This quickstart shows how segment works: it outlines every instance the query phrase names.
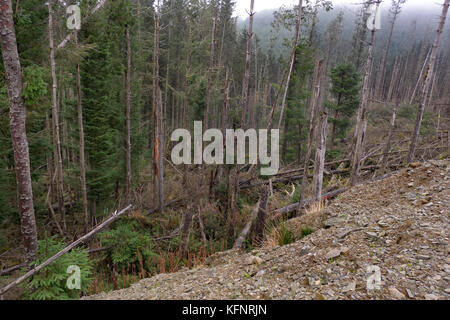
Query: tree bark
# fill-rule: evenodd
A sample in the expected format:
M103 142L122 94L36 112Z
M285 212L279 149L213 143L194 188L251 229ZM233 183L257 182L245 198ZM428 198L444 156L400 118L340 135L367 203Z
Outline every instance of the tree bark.
M450 0L445 0L441 16L440 21L434 43L432 49L428 69L429 70L426 77L422 92L421 102L419 106L418 111L416 122L413 134L411 140L410 151L408 157L408 163L413 161L418 139L422 120L431 84L432 79L433 79L436 62L441 35L444 29L445 22L450 4Z
M10 127L14 156L14 164L16 175L17 186L18 204L21 222L21 230L25 251L25 259L27 263L31 263L36 257L37 251L37 234L33 200L29 153L26 131L26 112L24 99L22 93L23 87L21 75L21 66L18 53L16 36L14 24L11 0L0 0L0 35L4 68L9 101L10 105Z
M316 151L315 160L315 164L313 178L313 199L316 201L320 201L321 197L323 180L324 168L326 148L327 132L327 127L328 115L325 110L321 115L319 121L319 125L318 129Z

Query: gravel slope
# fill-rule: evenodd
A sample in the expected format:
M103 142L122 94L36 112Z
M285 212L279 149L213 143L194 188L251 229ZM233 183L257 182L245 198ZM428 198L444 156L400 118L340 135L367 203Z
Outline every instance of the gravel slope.
M288 222L288 227L296 232L304 225L313 226L316 232L292 244L281 247L259 249L247 254L231 251L216 254L208 259L206 265L182 272L158 275L141 281L126 289L90 296L83 299L439 299L448 300L450 296L449 218L450 210L450 160L442 160L413 165L383 180L357 186L342 195L322 212L311 213ZM366 271L369 266L379 267L381 278L380 288L376 290L367 290L367 282L371 274Z

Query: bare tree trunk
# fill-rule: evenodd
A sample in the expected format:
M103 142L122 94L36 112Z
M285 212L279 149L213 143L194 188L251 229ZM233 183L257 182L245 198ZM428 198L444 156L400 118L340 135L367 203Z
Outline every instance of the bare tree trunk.
M401 4L402 0L394 0L392 9L391 13L393 14L393 19L391 25L387 42L383 54L379 74L377 79L376 88L376 94L378 98L382 99L385 80L386 65L389 51L391 44L394 29L397 18L400 13Z
M300 121L298 121L298 145L297 162L299 166L301 164L301 160L302 144L302 125Z
M228 230L229 236L232 240L235 235L235 228L237 213L239 209L237 203L239 191L239 172L238 167L236 164L230 171L231 178L230 176L229 180L231 192L231 197L229 206L228 225Z
M279 100L280 95L282 90L283 84L287 76L288 71L287 68L283 74L283 77L280 83L280 85L277 91L277 93L274 100L273 105L269 114L267 122L267 129L269 132L272 126L273 118L276 110L278 106Z
M189 28L188 35L188 45L186 59L185 78L184 89L184 93L183 114L183 127L187 129L187 115L189 100L189 80L190 66L191 50L192 28L191 23L192 22L188 21Z
M56 49L60 49L66 46L74 35L76 31L77 30L74 30L66 36L59 44ZM107 0L100 0L94 8L90 13L90 15L92 15L102 8L105 4L106 4ZM87 19L89 16L85 18Z
M424 72L429 60L431 52L431 50L430 50L427 55L422 68L415 86L412 94L410 100L409 104L413 104L415 96L420 83L423 78L423 76Z
M257 216L258 211L260 202L259 201L253 210L246 224L236 240L233 246L233 249L241 249L244 242L247 236L251 229L251 227L253 223Z
M186 257L188 250L189 239L191 227L192 220L195 209L193 205L192 207L188 208L183 218L181 233L180 242L179 252L179 256L182 258Z
M216 39L216 33L218 14L218 7L216 3L213 3L214 9L214 16L212 30L210 50L210 58L208 72L207 77L206 100L206 107L204 115L204 120L203 129L207 131L209 124L209 115L211 98L212 76L213 71L214 67L215 45Z
M85 233L87 233L89 229L89 222L88 201L87 197L86 176L85 148L84 128L83 121L83 114L82 99L81 84L80 65L81 64L77 63L76 68L76 75L77 97L78 120L79 132L79 144L80 177L81 181L82 201L83 211L84 215ZM75 33L74 37L75 39L75 46L78 47L78 33Z
M59 211L62 217L62 225L64 232L67 230L65 215L64 194L64 187L62 163L61 144L60 134L59 117L58 105L57 98L57 92L58 86L57 82L55 58L54 41L53 16L52 4L52 0L49 0L48 4L49 12L49 36L50 58L52 81L52 116L54 124L55 131L56 153L57 181L58 199L59 207Z
M419 134L424 111L426 103L432 80L434 75L434 71L441 35L444 29L445 22L450 4L450 0L445 0L436 36L432 49L428 69L429 70L426 77L422 92L421 102L418 111L415 127L411 140L410 151L408 157L408 164L413 160L417 144Z
M366 110L368 103L369 93L370 87L371 68L373 59L373 48L376 30L375 26L371 32L371 39L369 44L368 55L367 60L365 66L365 73L362 90L360 106L358 110L356 126L353 142L352 154L351 159L350 178L352 186L356 184L358 180L361 158L362 151L363 147L363 140L365 135L364 124L366 120ZM376 11L379 15L379 8L381 1L378 1ZM374 16L374 21L376 18Z
M314 91L314 95L311 104L311 111L309 125L309 130L308 143L304 161L305 172L302 179L302 184L300 194L299 209L301 208L301 204L305 199L307 191L308 179L308 172L309 164L311 156L316 122L317 118L317 112L318 108L321 89L321 82L322 68L323 60L319 59L316 63L315 77L314 84L315 88Z
M33 197L28 144L26 132L26 112L24 99L22 95L22 91L23 87L21 75L21 66L17 48L17 43L14 24L11 0L0 0L0 35L4 68L10 106L10 129L13 147L17 186L18 204L21 222L21 230L25 251L25 259L27 263L31 263L36 257L37 251L37 233L33 202Z
M393 72L391 79L391 82L389 87L388 94L386 98L387 101L391 101L392 99L392 95L394 91L398 91L397 85L398 87L399 83L398 79L399 69L399 61L398 56L395 60Z
M281 111L278 124L278 129L282 128L281 127L282 120L286 103L286 100L289 88L290 81L295 61L296 53L296 49L299 37L300 29L301 25L302 11L302 0L299 0L298 9L296 28L291 55L290 59L289 70L287 75L287 79L281 107Z
M435 90L436 79L438 74L437 71L434 75L431 86L429 97L429 99L426 106L430 106L433 98L434 88Z
M250 6L249 19L249 28L247 38L247 45L245 65L245 70L242 89L242 97L241 106L242 110L241 123L241 128L244 129L245 125L245 120L247 108L248 100L249 83L250 71L250 64L252 49L251 43L253 35L253 30L254 8L254 0L251 0Z
M160 5L160 0L157 0L157 9L155 13L154 48L154 64L153 95L153 110L154 132L154 137L155 141L154 146L154 174L155 190L157 190L157 200L160 210L163 211L164 207L164 180L163 176L164 172L163 164L164 154L164 134L162 114L162 95L160 87L159 74L159 37Z
M168 44L167 53L166 75L165 80L164 96L163 109L163 118L167 120L168 104L169 83L170 73L170 64L171 58L170 53L171 53L170 49L172 34L172 19L173 1L171 1L170 4L169 11L168 15L169 15L167 46ZM172 100L172 118L173 119L174 110L175 106ZM173 130L174 121L172 120L171 125Z
M130 199L131 193L132 178L131 167L131 106L132 102L131 93L131 44L129 28L127 25L126 32L127 62L127 66L125 83L126 97L126 109L125 113L126 131L126 140L125 144L126 156L126 202L128 203Z
M49 172L50 176L49 177L50 181L48 190L46 198L46 203L48 206L50 213L52 219L55 224L55 225L58 230L59 234L63 237L64 237L64 233L58 221L51 202L51 194L52 186L51 188L54 179L56 175L56 171L53 175L52 172Z
M264 185L261 193L258 210L255 231L255 236L254 241L256 245L261 246L262 242L264 238L264 233L266 225L267 209L269 197L270 190L268 185Z
M197 206L198 213L197 211L198 216L198 220L201 234L202 244L203 249L205 254L206 254L207 246L207 241L204 229L204 226L202 217L201 210L200 206Z
M396 116L400 102L400 99L398 98L394 106L389 130L385 148L383 155L381 168L380 173L385 175L387 166L389 154L391 148L391 144L393 133L395 126Z
M319 124L317 138L317 143L316 150L314 171L313 178L313 197L314 201L320 201L322 192L323 176L326 150L327 130L328 115L325 110L321 115L319 120Z

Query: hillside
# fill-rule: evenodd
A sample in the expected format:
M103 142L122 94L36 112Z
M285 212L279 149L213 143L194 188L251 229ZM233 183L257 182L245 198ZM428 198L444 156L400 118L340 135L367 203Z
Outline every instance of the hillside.
M450 195L450 160L428 162L424 164L416 163L382 180L361 184L346 192L322 210L313 210L302 216L286 222L287 229L297 233L306 225L316 231L294 243L280 247L267 244L264 248L247 253L231 251L216 254L208 259L205 264L192 269L170 274L161 274L141 281L126 289L90 296L83 299L387 299L450 299L449 221ZM370 266L379 266L381 273L380 290L368 292L366 288L369 275L366 268Z

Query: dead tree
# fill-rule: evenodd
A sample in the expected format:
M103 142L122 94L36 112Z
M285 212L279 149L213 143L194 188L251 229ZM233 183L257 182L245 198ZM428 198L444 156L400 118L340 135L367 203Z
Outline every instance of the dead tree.
M328 115L326 111L323 111L320 117L317 138L315 160L315 164L313 178L313 199L316 201L320 201L321 198L323 179L326 148L327 133L327 129Z
M54 45L53 11L52 8L52 0L48 1L49 16L48 20L49 26L49 36L50 58L52 81L52 115L54 127L54 137L56 145L56 149L55 153L56 157L57 179L57 189L59 209L62 219L62 225L64 232L67 230L65 215L64 196L64 180L62 164L61 141L60 136L59 115L57 94L58 86L56 72L55 54Z
M200 206L197 206L197 208L198 220L201 234L202 244L202 249L204 253L205 254L206 254L207 246L207 238L206 240L205 230L203 222L201 210Z
M361 96L360 106L358 110L355 134L353 140L352 157L350 175L351 184L352 186L356 184L358 180L363 145L363 141L365 134L366 112L369 97L371 70L373 58L373 49L376 30L375 26L376 16L379 12L379 8L381 1L377 1L376 6L376 13L374 19L373 27L371 31L371 38L368 50L368 55L365 66L365 72Z
M191 227L193 217L195 208L194 206L190 206L192 207L188 208L183 217L182 225L181 230L180 244L179 251L179 256L182 258L186 257L186 256L188 252L188 246Z
M75 29L65 37L57 47L57 49L60 49L66 46L67 44L75 34L77 30ZM92 15L102 8L106 4L107 0L100 0L94 8L90 13L90 15ZM85 18L87 19L89 16Z
M423 76L424 72L429 60L431 52L431 50L430 50L427 55L425 59L424 63L421 70L417 81L410 99L409 104L413 104L416 93L420 83L423 78Z
M209 115L211 98L212 76L214 65L215 48L216 38L216 34L218 15L218 7L216 2L213 2L214 10L214 14L212 30L210 50L210 57L209 66L207 74L206 102L206 107L204 115L204 121L203 126L204 130L208 129L209 123Z
M130 199L132 182L131 163L131 106L132 102L131 91L131 44L129 27L127 26L125 31L127 54L127 65L125 81L126 101L125 119L126 125L126 139L125 143L126 157L126 199L127 203Z
M394 105L392 116L391 120L388 134L386 142L386 146L383 155L382 159L381 170L380 169L381 174L385 174L388 162L389 153L391 148L391 143L394 130L395 126L396 116L400 102L400 98L398 97L396 102Z
M257 216L255 231L254 243L259 246L261 245L264 237L264 233L266 225L267 211L270 189L268 185L264 185L262 190L260 199L259 204Z
M246 224L242 230L240 234L236 240L233 246L233 249L241 249L244 242L247 236L251 229L251 227L253 223L257 216L260 202L258 202L256 206L254 208Z
M248 102L249 81L250 73L250 64L251 60L252 48L251 43L253 35L253 31L254 9L254 0L251 0L250 4L249 21L249 28L247 36L247 44L245 64L245 69L242 90L242 97L241 106L242 110L241 121L241 128L244 129L245 125L245 120Z
M289 70L287 74L287 81L286 79L285 89L282 101L281 110L281 111L278 124L278 129L280 129L284 113L286 103L287 95L288 94L290 81L294 66L296 54L297 45L299 38L301 24L302 14L302 0L299 0L298 9L297 21L296 25L295 34L293 41L292 51L291 54L289 66Z
M86 176L85 148L84 126L83 121L83 112L82 99L81 82L80 67L80 63L76 63L76 76L77 98L78 129L79 131L79 151L80 173L83 212L84 214L85 233L87 233L89 228L89 222L88 201L87 197ZM75 32L74 38L75 46L78 49L78 32Z
M164 155L164 132L162 114L162 96L159 77L159 50L160 6L160 0L158 0L154 16L154 64L153 69L154 73L153 82L153 113L154 135L154 149L153 154L154 160L153 167L155 191L157 192L157 202L161 212L164 208L164 161L163 163Z
M298 121L298 144L297 161L298 165L302 164L301 163L302 144L302 126L301 121Z
M386 99L387 101L391 101L394 90L399 90L398 85L399 87L399 81L398 77L399 73L399 67L400 61L398 57L396 57L394 64L393 74L392 75L391 80Z
M304 161L305 174L303 176L300 196L299 207L306 196L306 192L308 183L308 172L309 164L311 156L314 137L318 106L320 99L321 86L321 82L322 66L323 62L320 58L316 64L315 77L314 84L315 88L314 91L314 95L311 104L311 111L309 123L309 132L307 148Z
M0 35L3 61L10 108L10 127L14 156L14 165L16 174L18 207L20 212L21 230L25 252L25 259L28 264L36 258L37 248L37 233L34 209L28 143L26 132L26 112L24 99L22 93L23 87L21 75L21 66L18 52L11 0L0 0Z
M390 12L392 15L392 21L387 42L383 52L380 69L378 73L377 81L376 86L376 92L377 92L376 96L381 99L383 95L383 92L385 80L385 76L387 60L388 55L392 40L393 33L395 25L397 18L401 11L401 5L404 4L407 0L392 0L392 6Z
M421 125L426 104L432 80L434 76L436 61L441 35L443 31L448 11L450 4L450 0L445 0L443 7L437 32L433 45L431 53L429 62L428 69L422 91L421 102L418 109L418 112L415 126L411 141L410 149L408 157L408 164L413 160L416 148Z

